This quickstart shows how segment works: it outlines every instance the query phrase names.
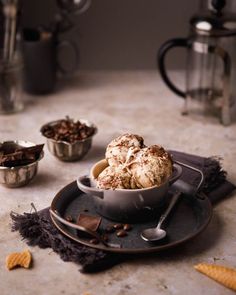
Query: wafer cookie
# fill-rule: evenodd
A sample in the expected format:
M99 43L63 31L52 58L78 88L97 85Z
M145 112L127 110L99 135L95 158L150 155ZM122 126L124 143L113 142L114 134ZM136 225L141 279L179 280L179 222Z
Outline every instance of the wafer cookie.
M202 263L199 264L194 266L195 269L211 278L221 284L228 288L232 289L232 290L236 291L236 269L230 268L224 266L212 264Z
M8 270L11 270L17 266L20 266L25 268L29 268L32 258L31 254L29 250L26 250L22 252L18 252L10 253L6 258L6 266Z

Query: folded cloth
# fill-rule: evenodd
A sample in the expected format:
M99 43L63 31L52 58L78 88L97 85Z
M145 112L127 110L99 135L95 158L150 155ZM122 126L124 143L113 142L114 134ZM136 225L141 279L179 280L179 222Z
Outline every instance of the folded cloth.
M199 169L203 172L204 176L204 182L202 186L201 191L206 194L212 203L213 204L230 195L230 194L236 187L235 185L230 182L226 179L227 174L225 170L222 169L221 163L221 159L218 157L202 157L194 155L184 153L176 151L169 151L172 155L174 160L179 161ZM194 186L198 186L201 176L197 173L187 168L183 167L183 172L180 178L181 179Z
M32 213L25 213L22 215L12 212L11 213L13 231L19 231L22 238L26 240L28 245L33 246L38 246L41 248L52 248L54 252L58 253L63 261L72 261L81 265L82 267L81 272L97 272L108 268L127 259L127 255L114 253L106 252L88 247L71 240L63 235L52 223L49 212L49 208L46 208L40 211ZM231 192L236 188L233 184L226 180L226 171L223 170L219 159L215 157L207 158L175 151L171 151L174 160L182 162L202 170L205 178L204 183L201 189L203 193L205 193L213 203L230 195ZM197 186L199 182L199 174L183 167L182 179L190 184Z

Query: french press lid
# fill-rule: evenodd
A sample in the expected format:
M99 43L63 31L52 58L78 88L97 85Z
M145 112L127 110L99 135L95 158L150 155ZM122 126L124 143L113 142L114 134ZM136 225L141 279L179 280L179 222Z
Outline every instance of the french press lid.
M197 34L202 35L216 37L227 37L231 36L236 35L236 14L223 13L222 11L226 4L226 0L211 0L211 9L204 11L200 12L200 13L193 16L190 21L191 27L193 31Z

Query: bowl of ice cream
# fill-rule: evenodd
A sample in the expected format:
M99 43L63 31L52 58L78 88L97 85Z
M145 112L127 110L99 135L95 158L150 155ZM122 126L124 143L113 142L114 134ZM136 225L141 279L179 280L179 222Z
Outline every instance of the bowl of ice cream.
M181 167L173 162L171 157L167 151L160 145L155 145L147 147L143 144L143 139L137 135L129 134L125 134L115 139L107 146L105 158L98 162L91 168L89 176L82 176L77 179L79 189L88 194L92 195L97 212L103 216L116 221L139 221L155 217L158 212L165 205L166 197L169 187L173 183L179 178L182 172Z

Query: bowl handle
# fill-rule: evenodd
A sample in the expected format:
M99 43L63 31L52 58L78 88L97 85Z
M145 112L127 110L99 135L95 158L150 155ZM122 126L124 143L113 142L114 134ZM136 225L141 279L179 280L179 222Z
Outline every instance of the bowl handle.
M82 176L77 179L77 185L80 190L87 194L90 194L94 196L98 197L102 199L104 198L104 191L95 187L91 187L90 183L91 183L89 176L85 175L87 176Z
M178 178L179 180L180 175L181 177L182 171L182 167L179 165L174 163L173 166L176 171L176 173L174 173L174 175L170 178L169 183L170 185L174 183Z

